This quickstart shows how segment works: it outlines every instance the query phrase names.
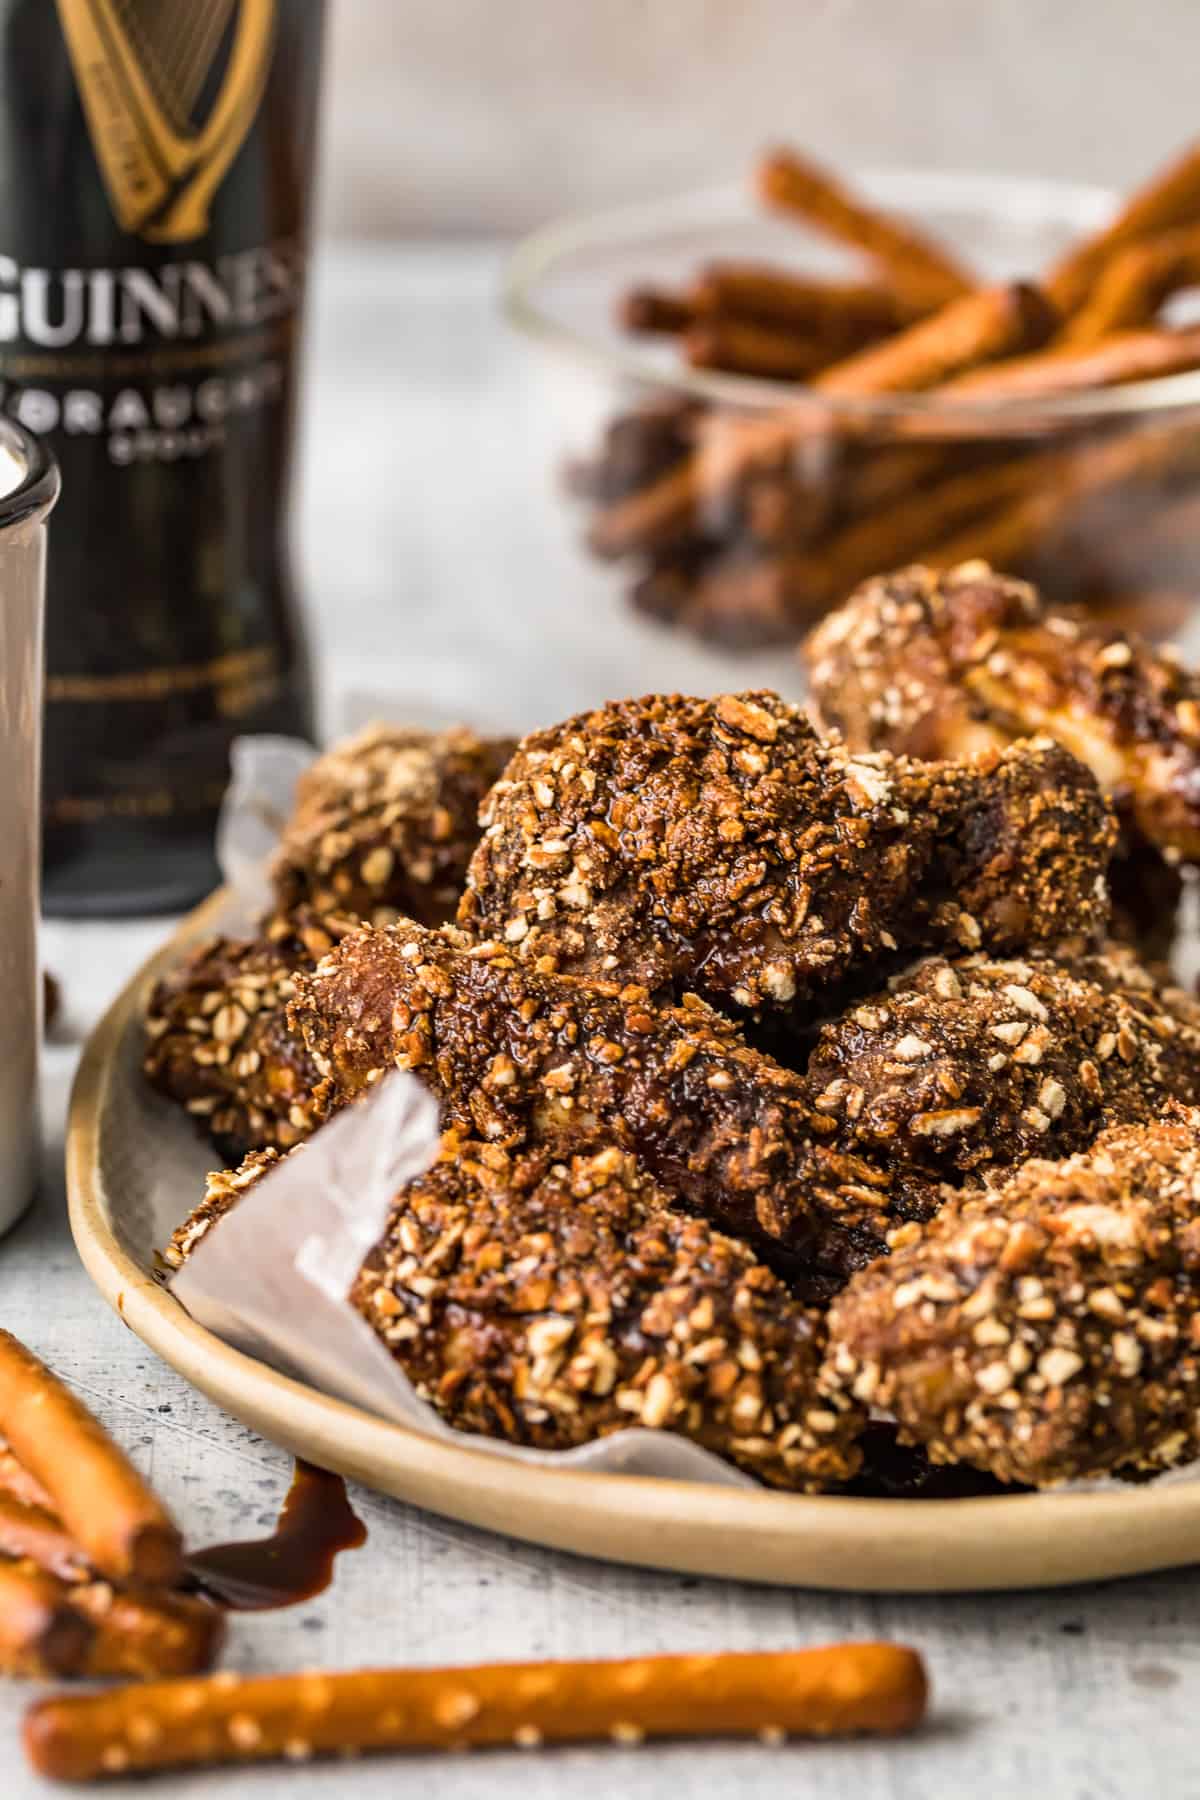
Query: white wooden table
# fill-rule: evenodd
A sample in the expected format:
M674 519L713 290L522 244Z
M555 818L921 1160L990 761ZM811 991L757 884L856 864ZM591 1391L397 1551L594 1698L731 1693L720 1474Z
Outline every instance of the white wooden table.
M876 1599L754 1589L602 1566L487 1536L356 1489L352 1496L370 1531L366 1548L342 1557L330 1592L294 1610L235 1620L226 1662L240 1670L804 1644L870 1634L910 1640L927 1654L935 1687L935 1714L921 1736L902 1743L510 1753L166 1778L171 1795L386 1797L417 1783L443 1796L655 1800L691 1792L748 1800L791 1789L817 1800L919 1800L949 1792L1078 1800L1200 1793L1200 1573L1171 1574L1094 1589L972 1598ZM492 724L541 722L606 694L719 681L708 659L652 632L630 639L611 630L603 598L579 595L546 539L539 392L489 306L497 259L485 249L415 250L338 257L319 280L300 536L321 640L329 723L336 727L373 692L418 717L462 715ZM106 1420L178 1512L193 1543L268 1530L290 1478L290 1459L218 1411L140 1345L95 1293L77 1262L66 1225L61 1167L64 1108L78 1047L65 1043L45 1056L46 1178L38 1206L0 1249L0 1319L49 1360ZM161 921L47 928L45 958L64 985L69 1026L78 1037L166 928ZM0 1689L0 1797L17 1800L50 1791L25 1771L16 1726L30 1689ZM143 1795L144 1787L119 1782L108 1793Z

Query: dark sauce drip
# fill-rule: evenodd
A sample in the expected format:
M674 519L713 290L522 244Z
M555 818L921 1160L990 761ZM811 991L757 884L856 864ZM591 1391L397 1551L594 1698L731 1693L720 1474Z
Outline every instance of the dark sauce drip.
M1006 1484L987 1473L962 1464L942 1465L932 1463L920 1448L901 1444L893 1427L883 1424L869 1425L863 1437L864 1463L859 1475L841 1491L859 1497L919 1500L956 1499L1019 1494L1033 1491L1019 1484Z
M228 1611L250 1611L279 1609L304 1602L325 1590L332 1580L335 1559L340 1552L363 1546L368 1532L351 1507L342 1477L297 1459L293 1480L272 1536L258 1540L224 1543L188 1555L186 1585Z

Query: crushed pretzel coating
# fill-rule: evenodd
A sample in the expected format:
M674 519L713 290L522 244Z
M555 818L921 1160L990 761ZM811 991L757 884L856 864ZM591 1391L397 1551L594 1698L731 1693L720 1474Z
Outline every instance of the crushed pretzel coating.
M249 1153L237 1168L210 1172L207 1176L204 1197L175 1231L162 1253L164 1262L172 1269L181 1268L194 1249L259 1180L282 1162L286 1154L272 1148Z
M941 574L919 566L869 581L815 630L806 649L816 710L824 728L839 730L854 749L937 758L1003 747L1017 738L1045 733L1073 752L1115 798L1136 835L1170 858L1200 861L1200 678L1169 652L1105 625L1082 611L1051 610L1034 588L975 561Z
M424 1396L453 1426L547 1449L566 1449L631 1425L678 1432L773 1485L812 1491L849 1478L859 1466L854 1443L864 1419L856 1402L819 1400L814 1389L824 1341L819 1317L800 1305L748 1247L677 1211L629 1153L611 1145L560 1159L551 1149L515 1152L450 1136L436 1165L398 1196L383 1242L367 1259L350 1296Z
M432 1089L442 1105L444 1121L504 1145L533 1141L564 1147L602 1131L634 1154L653 1179L721 1228L760 1244L765 1257L784 1249L797 1265L790 1271L806 1293L826 1292L881 1249L890 1222L888 1174L817 1140L805 1079L749 1046L736 1026L691 995L678 1007L655 1004L642 988L533 972L501 943L470 944L448 927L438 932L404 924L351 935L311 973L297 976L292 1014L328 1084L321 1101L330 1108L353 1100L391 1067L411 1070Z
M501 940L531 969L633 981L655 993L695 988L724 1006L789 1009L902 949L1008 949L1098 930L1108 918L1104 875L1114 830L1092 778L1073 758L1048 741L1008 748L968 763L920 764L879 754L852 755L838 740L820 740L798 709L765 691L701 699L662 695L614 704L527 737L480 811L485 833L471 866L458 922L475 936Z
M891 1170L895 1218L927 1217L943 1197L930 1181L975 1182L1035 1157L1063 1156L1086 1147L1106 1125L1152 1121L1169 1098L1200 1103L1200 1004L1178 989L1161 989L1129 949L1113 945L1103 953L1060 960L1033 953L1022 959L930 958L821 1029L804 1073L815 1111L826 1120L827 1142Z
M396 1195L383 1238L366 1259L348 1296L423 1396L453 1427L547 1450L565 1450L634 1425L679 1433L772 1485L813 1492L854 1476L864 1413L856 1401L819 1396L815 1387L824 1349L823 1326L744 1245L679 1212L628 1152L611 1144L562 1155L549 1148L516 1151L450 1132L433 1167ZM166 1259L178 1268L206 1234L281 1159L269 1152L225 1176L211 1176L205 1199L172 1239Z
M299 780L295 812L286 827L273 871L278 905L286 913L306 904L320 914L352 915L366 922L383 923L404 914L434 925L453 916L479 834L477 808L515 748L510 740L481 738L463 726L439 733L375 724L321 756Z
M273 915L254 940L212 939L201 945L151 992L144 1021L143 1070L152 1087L184 1107L228 1159L236 1162L250 1151L271 1146L287 1149L305 1137L319 1120L313 1102L319 1075L299 1036L290 1029L286 1016L297 970L315 963L356 921L333 917L320 920L304 911L294 916Z
M1004 1480L1043 1486L1115 1472L1149 1475L1196 1458L1200 1435L1200 1110L1169 1104L1158 1123L1110 1128L1087 1150L1064 1162L1030 1161L997 1191L956 1197L928 1225L903 1227L890 1256L856 1275L830 1308L826 1389L893 1412L906 1440L923 1444L935 1462L966 1461Z

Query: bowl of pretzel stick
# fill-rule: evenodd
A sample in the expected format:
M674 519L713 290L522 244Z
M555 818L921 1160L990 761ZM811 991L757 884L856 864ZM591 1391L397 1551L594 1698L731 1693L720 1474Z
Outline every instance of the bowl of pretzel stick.
M722 650L787 650L871 571L917 561L938 569L981 557L1034 581L1055 598L1157 639L1186 637L1200 590L1200 146L1123 199L1099 189L1044 181L893 170L844 179L791 148L767 151L746 186L552 225L524 242L510 265L505 304L510 321L533 343L550 393L555 530L576 561L577 591L611 606L614 630L635 615Z

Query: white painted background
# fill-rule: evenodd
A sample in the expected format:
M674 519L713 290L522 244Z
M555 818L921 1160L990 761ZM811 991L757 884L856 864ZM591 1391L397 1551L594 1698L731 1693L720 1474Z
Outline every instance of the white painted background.
M572 207L672 191L739 171L767 136L790 136L842 164L892 162L1059 175L1127 184L1199 129L1196 89L1200 28L1198 0L785 0L372 0L330 0L324 217L327 230L340 236L516 229Z

